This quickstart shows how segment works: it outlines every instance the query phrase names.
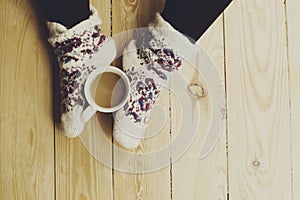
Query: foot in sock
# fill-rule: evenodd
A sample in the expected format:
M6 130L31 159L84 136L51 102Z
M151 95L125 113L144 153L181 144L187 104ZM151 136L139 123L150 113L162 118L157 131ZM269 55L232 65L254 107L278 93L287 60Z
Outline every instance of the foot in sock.
M162 89L161 84L167 85L170 75L182 67L182 60L181 55L190 60L195 58L194 46L187 38L177 31L158 14L157 14L154 22L150 24L144 34L136 40L132 40L124 51L123 54L123 69L129 78L131 85L131 93L130 98L124 107L115 113L114 135L114 139L123 146L130 149L137 147L143 138L146 131L148 121L152 109L155 103L158 99Z
M114 41L106 37L101 32L100 25L101 21L95 8L91 7L91 14L89 18L69 29L58 23L54 22L48 22L48 26L50 33L49 43L53 46L56 55L60 66L60 92L62 101L61 104L61 126L65 134L69 137L77 137L82 131L86 122L94 115L96 111L92 107L88 105L84 95L84 84L89 74L98 67L101 67L109 65L115 57L116 53Z

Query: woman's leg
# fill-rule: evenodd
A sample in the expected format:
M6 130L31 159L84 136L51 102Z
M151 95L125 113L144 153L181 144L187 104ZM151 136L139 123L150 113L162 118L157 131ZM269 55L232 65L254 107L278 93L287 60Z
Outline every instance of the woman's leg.
M68 28L70 28L82 21L88 18L90 14L89 0L45 0L40 2L42 5L43 13L44 11L47 20L50 21L57 22L63 25Z

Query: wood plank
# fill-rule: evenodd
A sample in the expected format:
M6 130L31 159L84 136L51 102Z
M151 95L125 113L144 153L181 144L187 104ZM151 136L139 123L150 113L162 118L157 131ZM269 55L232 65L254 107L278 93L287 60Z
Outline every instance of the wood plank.
M1 35L0 40L0 111L0 199L54 199L54 129L52 109L51 78L51 71L50 64L46 49L44 35L41 35L40 25L38 22L33 10L28 1L17 1L5 0L0 2L1 13L0 18Z
M142 173L134 174L126 173L115 170L114 173L114 195L115 199L158 199L170 199L171 192L170 191L170 169L168 167L152 173ZM151 17L155 14L155 10L164 2L154 1L125 1L113 0L112 4L113 14L113 34L132 29L145 26L149 21ZM154 137L144 140L138 148L128 153L137 154L146 154L150 152L153 152L168 144L169 140L169 122L168 120L160 133ZM128 161L130 169L140 169L147 162L144 160L136 161L133 156L129 156ZM168 108L169 104L169 98L168 91L165 90L157 103L162 105L163 107ZM128 34L128 32L119 46L126 46L128 40L134 37L134 34ZM114 159L115 163L123 159L120 154L114 153ZM151 128L155 128L154 126L159 120L151 122L152 126L147 129L149 130L146 135L152 131ZM153 109L152 116L157 112ZM153 119L161 119L158 117L153 117Z
M121 200L126 199L150 199L148 200L157 199L171 199L170 178L170 167L166 167L150 173L126 173L127 171L122 172L117 170L114 171L114 193L115 199ZM156 136L145 139L140 145L139 147L131 151L132 154L147 155L147 153L154 152L163 147L169 143L169 121L167 121L162 130ZM115 163L122 161L126 163L129 170L142 171L144 166L151 164L145 160L141 159L137 159L133 156L129 156L125 161L121 154L115 153L114 158ZM152 134L152 130L157 128L156 124L160 124L161 116L154 116L156 112L155 107L152 113L153 119L151 119L156 121L154 123L153 120L151 124L148 128L146 135L150 136L149 133ZM164 107L168 108L169 103L169 99L168 90L164 90L160 97L159 101L157 103ZM159 158L159 155L156 156Z
M74 139L70 139L62 135L60 129L56 127L55 141L56 155L56 199L113 199L112 178L112 169L104 165L96 159L93 156L85 147L79 138ZM90 2L98 9L99 14L103 21L101 27L103 31L107 36L111 35L110 26L111 26L110 13L110 0L104 0L102 1L94 1ZM103 127L106 132L111 132L111 119L98 114L93 117L86 125L85 129L82 135L87 134L91 135L91 139L95 138L99 130L99 124L108 124L108 126ZM111 157L112 153L112 149L111 146L100 146L95 139L93 146L100 152Z
M229 162L229 183L230 199L291 199L291 188L290 121L287 56L286 51L285 18L284 5L283 1L264 0L258 1L236 0L225 12L225 43L228 107L228 130Z
M300 114L299 112L300 108L300 63L299 59L300 43L300 35L299 37L300 29L299 22L300 12L299 14L300 6L300 2L296 0L290 0L286 2L287 25L288 37L288 53L289 61L290 81L291 103L291 128L292 134L291 138L292 144L292 176L293 184L292 182L293 199L300 199L300 192L298 188L300 188L300 145L299 147L300 141L300 124L299 126Z
M226 199L227 193L227 175L226 152L226 137L225 130L217 145L211 153L205 159L201 160L198 159L200 146L203 142L206 131L207 131L212 110L210 109L211 103L209 100L209 95L199 99L201 110L200 118L201 120L199 123L200 129L192 145L189 150L185 152L181 158L173 164L172 195L174 200L187 199ZM224 59L223 36L223 21L221 15L199 40L197 43L203 47L216 65L223 81L224 81ZM183 69L181 73L192 83L197 83L204 85L203 81L199 74L193 68ZM174 103L172 103L172 117L176 117L174 112ZM172 123L174 124L179 121L173 118ZM178 129L174 126L172 132L174 132Z

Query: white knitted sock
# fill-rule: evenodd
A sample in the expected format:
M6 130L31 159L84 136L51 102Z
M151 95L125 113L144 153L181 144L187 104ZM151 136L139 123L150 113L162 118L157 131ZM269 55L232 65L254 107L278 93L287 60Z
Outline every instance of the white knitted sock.
M168 80L172 73L179 70L182 66L182 55L186 59L190 60L196 57L195 54L195 46L184 36L176 30L158 14L157 14L154 22L150 24L142 37L135 40L131 41L123 53L123 69L128 76L131 83L131 93L130 98L124 107L115 113L114 138L118 143L127 148L131 149L137 147L143 138L146 131L147 123L153 106L158 99L162 89L161 84L167 84Z
M60 67L60 86L62 102L61 103L61 109L62 113L61 118L61 125L64 132L68 137L76 137L82 132L84 125L96 112L93 108L88 105L84 95L84 84L89 74L98 67L109 65L115 57L116 53L114 41L105 37L101 32L99 26L102 22L95 8L91 7L91 14L89 19L83 21L69 29L58 23L54 22L49 22L47 23L50 33L49 42L53 47L58 59Z

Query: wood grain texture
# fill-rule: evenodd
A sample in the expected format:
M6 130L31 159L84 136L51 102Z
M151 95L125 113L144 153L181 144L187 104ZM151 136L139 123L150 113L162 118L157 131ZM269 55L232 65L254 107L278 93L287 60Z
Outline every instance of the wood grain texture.
M0 199L54 199L54 127L52 117L51 74L50 64L43 37L41 36L38 21L28 1L0 1L0 25L1 29L0 42L0 122Z
M73 139L68 138L63 135L57 126L55 130L56 168L56 199L95 199L106 200L113 199L112 178L112 170L104 165L96 159L87 151L79 138ZM101 26L103 33L109 36L111 35L110 26L111 26L110 13L110 0L104 0L102 1L92 1L91 3L96 7L103 22ZM99 123L108 123L107 130L111 132L111 122L110 118L103 118L99 120L96 114L85 126L84 134L88 134L92 135L97 134ZM113 151L111 147L97 145L97 150L103 153L111 155Z
M227 168L226 145L226 126L223 131L222 135L214 149L204 160L199 161L199 167L197 171L199 175L198 182L200 186L198 193L195 199L201 199L201 197L205 197L205 199L216 199L220 200L223 199L227 199ZM218 69L224 84L224 91L225 93L224 55L223 27L223 15L221 15L211 26L200 39L198 42L205 50L215 64Z
M218 68L221 75L226 74L228 130L228 164L226 157L226 134L224 133L216 147L208 157L203 160L197 160L198 148L205 135L197 138L195 143L182 158L169 167L152 173L136 174L123 173L105 166L91 155L79 139L67 139L54 124L53 97L58 95L55 91L55 64L52 50L47 43L47 31L33 10L32 1L1 0L0 5L0 139L0 199L98 199L102 200L119 199L179 200L186 199L230 199L234 200L249 199L296 200L300 199L300 147L300 124L300 63L299 58L300 36L299 16L300 4L299 0L237 0L226 10L224 20L220 17L201 38L198 42L203 46ZM164 0L94 0L90 2L97 8L103 20L102 29L107 36L146 25L156 11L162 8ZM166 90L159 101L172 114L172 118L157 136L146 140L133 152L138 153L151 152L167 144L175 136L178 110L175 98ZM110 116L98 114L87 123L84 134L90 133L91 138L97 138L99 125L105 129L106 136L111 140L112 120ZM112 146L100 146L96 139L91 146L96 151L109 156L108 163L121 157L114 155ZM190 80L202 83L201 77L188 67L181 73ZM200 116L209 119L210 109L203 109ZM207 126L204 119L200 124L200 132L206 130ZM128 35L121 45L126 46L126 41L134 35ZM209 103L207 98L202 98L201 104ZM152 123L158 123L160 118L155 118ZM137 162L129 159L131 163Z
M300 199L300 192L298 188L300 188L300 144L300 123L299 125L300 117L300 112L299 114L300 106L300 62L299 58L300 46L300 29L299 22L300 12L299 14L300 6L300 2L296 0L287 0L286 3L287 24L287 28L288 36L287 34L288 44L288 56L289 60L290 80L291 116L291 123L292 139L291 137L292 145L292 181L293 199Z
M170 199L171 194L170 183L170 169L168 167L158 171L150 173L145 173L131 174L114 170L114 197L119 200L128 199L141 199L145 200L160 199ZM114 34L122 33L124 31L131 30L136 28L143 27L149 22L151 18L163 3L164 2L147 0L145 1L113 0L112 3L113 17L112 15L113 24L112 29ZM140 146L131 152L135 154L145 154L156 151L163 146L168 144L169 140L169 119L167 122L159 133L155 137L151 137L143 141ZM145 160L135 160L134 157L129 157L127 163L128 161L129 168L141 169L143 165L147 164ZM163 107L168 108L169 106L169 96L168 91L164 91L157 103L162 105ZM135 37L136 31L124 34L124 38L118 46L120 48L125 47L128 41ZM158 115L151 124L146 135L152 131L151 128L155 128L155 124L160 121ZM117 162L124 159L120 155L115 153L114 156L114 161ZM155 115L155 108L152 112L152 116Z
M225 46L227 74L228 116L229 176L229 185L230 199L291 199L291 192L290 117L289 102L288 69L286 49L285 14L283 1L264 0L258 1L236 0L225 13Z
M201 110L199 126L200 130L192 145L189 150L185 152L181 158L173 164L173 172L172 170L173 177L172 181L173 189L173 199L177 200L186 199L226 199L227 195L227 175L226 152L226 134L224 132L217 145L209 156L202 160L198 159L200 148L203 142L208 129L209 121L212 112L210 106L209 95L199 99ZM221 15L215 22L199 40L197 43L204 48L215 64L219 71L222 80L224 81L224 64L223 31L223 21ZM198 83L202 85L205 85L199 74L192 68L185 68L181 73L192 83ZM181 122L175 119L171 123L179 123ZM174 126L172 132L174 132L178 129ZM174 103L172 103L172 111L174 111ZM177 115L174 112L173 115Z
M170 167L166 167L150 173L136 173L138 174L122 172L115 170L114 173L114 193L115 199L121 200L126 199L133 199L131 200L139 199L148 200L157 199L166 200L171 198L170 177ZM144 139L142 143L135 149L130 152L141 155L157 151L162 148L169 143L169 129L170 125L168 120L164 126L162 130L158 132L156 136ZM129 159L124 162L128 165L129 169L135 169L138 171L142 171L142 169L150 163L145 160L141 159L137 159L133 156L128 158ZM157 103L163 106L168 108L169 102L169 98L168 91L164 90L160 97L159 101ZM157 115L152 121L147 130L146 137L150 131L152 134L152 128L154 129L158 128L154 125L159 123L163 118ZM114 158L115 163L121 160L125 160L121 156L115 153ZM152 112L152 116L156 114L155 107ZM159 155L156 156L159 158Z

